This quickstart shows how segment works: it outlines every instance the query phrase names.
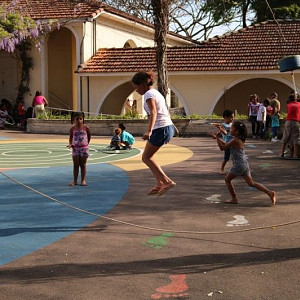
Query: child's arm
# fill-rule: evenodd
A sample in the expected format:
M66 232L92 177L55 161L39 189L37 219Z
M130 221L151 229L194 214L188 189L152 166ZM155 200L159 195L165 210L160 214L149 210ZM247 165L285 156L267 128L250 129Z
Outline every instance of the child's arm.
M72 147L73 133L73 128L72 126L70 130L69 141L69 145L66 147L71 148Z
M86 130L88 139L88 143L90 143L91 137L91 133L89 127L86 127Z
M234 138L228 142L226 143L221 139L220 135L217 135L216 137L218 145L220 149L220 150L224 150L229 149L232 147L236 146L237 141L236 140L235 138Z

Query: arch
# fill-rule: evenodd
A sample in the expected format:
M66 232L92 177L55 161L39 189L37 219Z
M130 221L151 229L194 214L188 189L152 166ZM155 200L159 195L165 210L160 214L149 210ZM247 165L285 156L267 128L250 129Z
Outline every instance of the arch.
M274 77L248 76L233 81L227 85L224 89L219 92L212 102L209 110L209 114L215 113L221 115L223 110L226 108L237 110L241 114L247 114L247 100L249 99L249 95L254 93L258 94L261 100L267 97L269 97L272 92L276 91L279 95L279 99L284 99L284 97L288 95L293 88L293 83L283 78Z
M190 113L188 106L187 106L185 101L183 97L180 93L174 86L170 85L170 88L175 94L182 104L186 115L189 115Z
M100 112L104 114L116 114L116 115L120 114L125 101L132 92L134 91L131 82L131 78L126 78L119 81L113 84L99 100L96 109L95 114ZM174 86L170 85L170 88L175 94L183 105L186 114L189 115L189 109L184 99L178 90Z
M48 92L49 101L51 106L62 108L72 109L77 101L76 94L77 96L77 80L74 72L76 68L78 57L76 57L77 53L76 49L78 42L78 34L74 35L74 30L70 27L63 27L58 30L55 30L50 33L47 44L48 50Z
M128 78L120 80L112 85L113 86L110 86L106 93L102 95L98 102L95 113L112 114L116 115L120 114L121 111L125 101L128 96L129 95L133 92L133 88L129 76Z
M136 48L137 46L135 42L133 40L129 39L130 40L127 40L124 44L123 48Z

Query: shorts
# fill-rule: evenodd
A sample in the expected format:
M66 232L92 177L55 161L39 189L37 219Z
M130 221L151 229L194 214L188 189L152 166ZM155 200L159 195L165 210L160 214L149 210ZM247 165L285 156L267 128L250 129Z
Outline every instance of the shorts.
M282 142L285 143L289 142L290 140L292 145L296 145L298 144L299 132L299 122L292 120L290 120L285 122L283 135Z
M174 126L172 125L168 125L170 126L167 126L159 128L153 130L149 140L148 141L153 145L159 147L169 142L174 135Z
M76 156L80 156L86 158L90 157L89 156L89 148L76 147L72 147L72 157Z

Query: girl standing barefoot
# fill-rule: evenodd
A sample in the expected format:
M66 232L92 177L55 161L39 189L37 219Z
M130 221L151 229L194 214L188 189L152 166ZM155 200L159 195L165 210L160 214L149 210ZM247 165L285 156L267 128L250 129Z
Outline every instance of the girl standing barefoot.
M234 121L230 129L230 133L234 138L226 144L221 138L222 131L215 134L210 135L217 140L218 145L221 150L231 149L231 156L233 163L233 165L226 177L225 180L228 189L231 195L231 200L225 203L237 204L238 201L232 181L236 176L242 176L249 186L260 190L267 194L271 198L272 205L276 205L276 193L268 189L262 185L254 181L251 176L249 167L244 151L244 143L246 139L247 134L247 130L245 124L239 121Z
M77 181L79 172L79 167L81 171L81 185L86 187L86 164L89 154L89 144L91 137L90 131L88 127L84 125L84 112L75 112L71 118L74 124L70 130L69 143L68 148L72 148L73 168L73 181L68 185L72 186L77 185Z

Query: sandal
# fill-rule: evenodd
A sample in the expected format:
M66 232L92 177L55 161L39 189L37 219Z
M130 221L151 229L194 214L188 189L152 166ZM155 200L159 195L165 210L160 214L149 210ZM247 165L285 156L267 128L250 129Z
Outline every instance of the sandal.
M154 195L158 194L158 193L161 188L157 186L155 186L146 194L149 195Z
M176 183L172 181L168 183L167 184L167 185L162 186L159 191L158 190L157 196L161 196L162 195L170 189L175 186L176 186Z

